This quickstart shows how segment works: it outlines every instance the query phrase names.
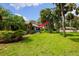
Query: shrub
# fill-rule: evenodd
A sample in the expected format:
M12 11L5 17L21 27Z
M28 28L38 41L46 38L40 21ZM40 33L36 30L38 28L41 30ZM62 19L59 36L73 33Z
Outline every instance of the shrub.
M13 35L17 36L21 36L25 34L23 30L18 30L14 32Z
M5 43L10 42L11 41L11 37L13 33L11 32L4 32L0 33L0 43L4 42Z
M48 32L48 30L46 29L41 28L40 31L41 32Z
M20 30L19 30L17 31L16 31L12 34L11 39L12 37L13 41L19 41L23 39L22 35L23 36L25 34L24 31Z
M23 39L22 35L24 35L24 32L21 30L17 30L19 31L11 32L4 32L0 33L0 43L8 43L15 42L19 41Z

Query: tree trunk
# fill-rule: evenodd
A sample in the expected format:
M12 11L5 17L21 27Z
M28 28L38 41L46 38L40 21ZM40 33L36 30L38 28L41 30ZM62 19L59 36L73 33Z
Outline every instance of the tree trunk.
M61 10L62 22L62 26L64 38L66 36L65 29L65 17L63 12L65 12L63 10L64 8L62 4L61 5Z

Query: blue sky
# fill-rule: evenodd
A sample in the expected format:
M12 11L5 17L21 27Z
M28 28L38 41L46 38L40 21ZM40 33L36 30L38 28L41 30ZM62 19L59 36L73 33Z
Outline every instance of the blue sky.
M41 3L43 4L37 3L23 3L25 4L17 3L16 4L10 3L0 3L0 5L9 10L14 14L21 15L27 20L37 20L40 16L40 11L45 8L54 8L56 6L50 3Z

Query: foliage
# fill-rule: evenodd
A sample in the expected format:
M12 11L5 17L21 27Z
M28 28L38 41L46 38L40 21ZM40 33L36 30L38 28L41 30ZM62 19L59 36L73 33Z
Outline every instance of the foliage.
M66 17L67 21L68 20L74 19L74 15L72 13L68 13L68 15Z
M79 12L79 6L77 9L76 7L76 12L75 12L78 16Z
M10 32L6 31L8 32L4 31L6 32L1 32L0 35L1 35L0 38L0 43L9 43L19 41L23 39L22 37L24 34L25 33L21 30L19 30L14 32Z
M75 16L73 22L72 21L72 26L76 28L77 29L79 29L79 17L77 16Z
M74 18L74 15L72 13L68 13L66 17L67 21L69 26L72 27L72 22ZM65 21L65 23L66 23L66 22Z
M51 13L51 9L47 8L42 10L41 10L40 14L42 23L43 23L47 20L49 20Z
M25 31L22 30L18 30L14 32L13 35L13 36L17 36L15 37L20 36L21 36L25 34Z
M11 37L13 33L14 32L4 32L0 33L0 43L4 42L8 43L7 42L11 41Z
M13 14L8 10L2 7L0 7L0 19L3 21L0 21L0 25L1 23L0 27L3 31L4 29L7 30L18 30L19 29L26 30L25 22L22 16L15 15Z
M47 8L42 10L41 10L40 14L42 22L41 20L42 24L43 23L47 21L48 21L47 28L49 32L51 32L55 29L58 31L60 27L60 23L61 19L59 15L57 14L56 10L52 10L52 9Z
M66 9L67 11L71 11L75 9L76 9L76 4L74 3L69 3L67 4L66 5Z

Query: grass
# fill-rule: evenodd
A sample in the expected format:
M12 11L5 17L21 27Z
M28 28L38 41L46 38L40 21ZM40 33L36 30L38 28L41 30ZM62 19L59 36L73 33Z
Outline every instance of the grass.
M56 33L35 33L37 34L29 35L25 35L24 37L25 39L19 42L6 44L0 44L0 55L3 56L79 56L79 33L67 33L68 36L66 38L61 35L62 34Z

